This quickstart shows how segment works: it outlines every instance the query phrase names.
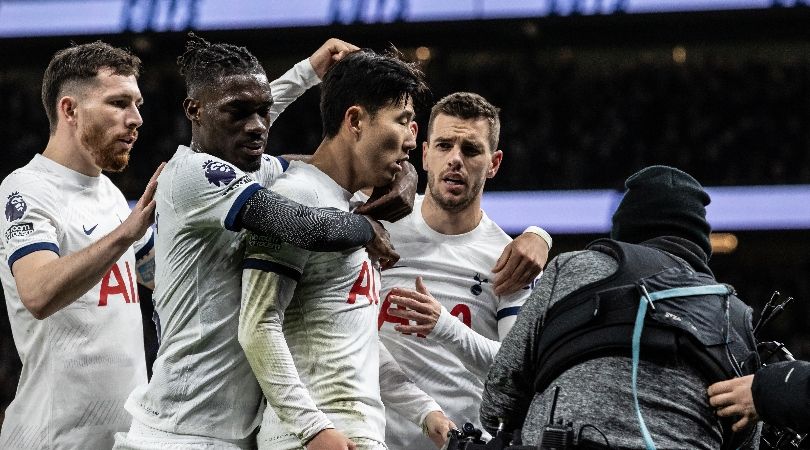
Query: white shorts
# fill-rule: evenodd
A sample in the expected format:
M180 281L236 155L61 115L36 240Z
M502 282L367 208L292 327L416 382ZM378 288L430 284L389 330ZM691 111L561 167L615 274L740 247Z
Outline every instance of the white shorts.
M224 440L208 437L176 434L156 429L134 420L128 433L115 433L115 439L114 450L182 450L186 449L201 450L256 450L256 440L254 436L241 440Z

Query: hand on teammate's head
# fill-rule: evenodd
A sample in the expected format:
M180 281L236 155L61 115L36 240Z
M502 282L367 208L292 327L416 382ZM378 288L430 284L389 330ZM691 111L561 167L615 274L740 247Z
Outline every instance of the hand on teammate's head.
M348 54L355 51L359 50L359 47L336 38L330 38L310 56L309 60L318 77L322 79L330 68Z

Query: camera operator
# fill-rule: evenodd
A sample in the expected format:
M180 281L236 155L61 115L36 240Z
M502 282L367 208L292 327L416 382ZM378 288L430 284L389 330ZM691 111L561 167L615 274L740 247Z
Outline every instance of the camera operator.
M586 250L561 254L548 265L545 275L526 303L509 335L504 340L486 381L481 410L481 421L486 430L493 433L501 420L505 420L505 429L512 432L520 427L523 445L538 445L548 420L553 386L562 387L554 416L572 422L579 448L645 448L650 440L659 448L717 449L731 444L704 393L711 381L726 379L730 376L707 377L705 368L678 350L671 353L645 351L645 337L653 331L645 327L636 375L639 412L637 416L632 381L634 370L629 348L599 353L579 349L569 357L565 366L540 363L544 332L570 326L564 319L555 321L557 308L549 310L555 303L579 299L585 293L596 298L596 307L587 313L595 315L616 306L625 298L600 298L605 292L616 292L630 281L664 272L659 265L676 274L716 282L708 265L711 249L705 207L711 199L695 178L677 169L653 165L638 172L626 180L627 191L613 216L612 240L602 239L589 244ZM755 356L750 309L730 294L725 312L720 302L691 302L692 311L723 314L728 311L733 319L727 329L737 339L712 342L741 342L743 347L730 349L734 359L742 361ZM705 328L714 340L722 323L707 322ZM537 381L541 372L551 373L548 384L540 385ZM642 309L636 294L631 315ZM588 323L589 315L579 314L583 323ZM640 426L639 415L646 421L646 429ZM616 339L630 340L631 332ZM597 347L602 338L594 338Z
M797 432L804 433L810 432L810 362L800 361L787 361L767 365L754 374L712 384L708 389L710 405L717 409L717 415L723 417L732 417L740 419L733 425L735 430L742 429L753 424L758 420L762 420L772 425L788 427Z

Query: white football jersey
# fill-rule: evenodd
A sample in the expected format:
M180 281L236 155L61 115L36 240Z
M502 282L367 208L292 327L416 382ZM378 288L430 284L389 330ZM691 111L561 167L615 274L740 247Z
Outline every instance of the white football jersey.
M429 336L401 334L393 326L407 321L386 313L391 306L386 298L393 287L415 289L416 276L421 276L427 288L449 313L482 338L478 341L499 341L498 319L516 315L530 292L529 286L511 296L496 297L492 285L494 275L491 270L511 238L484 214L475 230L459 235L443 235L426 225L421 209L424 197L418 196L410 215L394 223L384 223L401 258L396 265L383 273L381 294L383 299L378 322L380 338L408 377L418 386L437 401L447 416L459 426L469 421L480 428L479 410L483 388L483 376L494 358L497 347L477 344L468 338L464 354L452 346L466 340L460 335L448 336L443 343L438 336L442 318ZM432 448L432 443L424 436L419 428L389 408L386 412L386 442L391 450Z
M331 421L336 429L351 438L365 438L382 443L384 438L384 412L379 389L379 344L376 325L379 302L379 273L362 248L340 252L308 252L295 247L256 236L250 238L245 261L244 302L262 302L267 293L261 280L268 272L277 273L298 280L290 303L283 312L283 332L302 385L289 388L280 386L298 383L296 379L277 380L279 373L257 374L262 381L279 393L278 398L269 396L259 437L259 445L274 449L301 448L300 440L292 438L303 430L323 427L323 422ZM294 161L272 187L274 191L306 206L329 207L349 212L351 195L327 175L310 164ZM269 361L270 366L284 363L281 361Z
M3 259L0 270L8 314L16 346L23 365L15 397L6 411L0 434L0 448L7 449L91 449L112 447L114 433L128 430L130 419L124 408L124 401L134 388L147 382L143 341L142 322L136 283L136 256L147 254L152 247L152 229L112 265L101 281L74 302L43 320L36 320L21 302L10 267L15 261L34 251L50 250L62 257L80 251L109 233L129 216L130 210L123 195L106 176L90 177L74 171L39 154L27 165L11 173L0 185L0 197L5 203L5 213L0 223L0 253Z
M244 248L242 234L234 229L234 220L245 202L263 185L267 187L283 170L278 158L263 156L260 171L249 174L218 158L180 146L159 177L156 195L156 287L153 296L161 327L161 341L150 384L138 387L127 400L126 407L136 420L155 429L173 433L236 440L249 436L258 424L262 394L237 340L238 320L241 294L240 277Z

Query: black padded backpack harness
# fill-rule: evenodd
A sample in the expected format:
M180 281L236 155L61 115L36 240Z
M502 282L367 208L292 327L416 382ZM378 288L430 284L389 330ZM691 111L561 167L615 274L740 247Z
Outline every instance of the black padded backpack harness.
M654 248L604 239L590 243L588 249L604 253L616 259L619 267L613 275L578 289L557 302L549 308L535 331L534 359L536 392L543 392L564 371L582 362L604 356L620 356L633 357L633 391L636 398L635 383L638 359L670 364L674 361L685 361L701 373L709 383L753 373L759 366L752 324L752 310L736 297L730 286L717 283L713 276L695 271L685 262L665 252ZM732 420L721 420L723 431L723 449L737 448L749 438L749 433L731 433ZM637 406L637 412L642 434L648 448L654 448L645 425Z

